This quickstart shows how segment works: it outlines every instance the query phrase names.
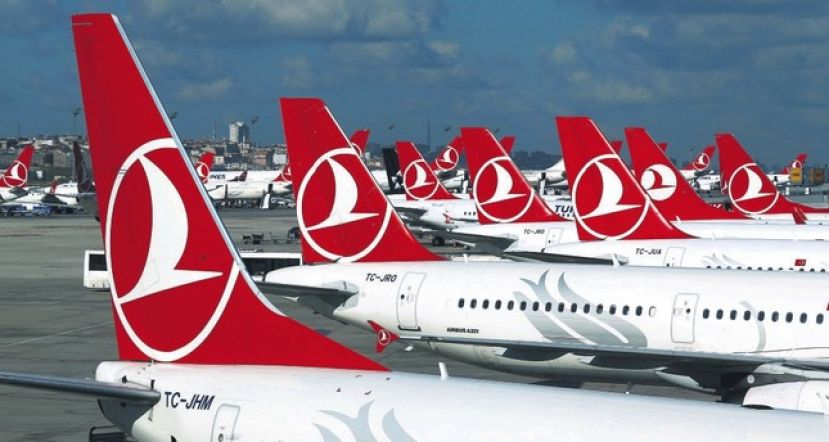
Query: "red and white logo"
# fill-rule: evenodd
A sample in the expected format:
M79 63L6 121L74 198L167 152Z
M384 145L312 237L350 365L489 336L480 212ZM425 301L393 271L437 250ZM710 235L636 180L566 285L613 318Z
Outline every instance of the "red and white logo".
M376 185L368 173L352 175L349 171L365 167L356 153L350 146L331 150L324 154L313 163L300 184L297 196L297 214L299 227L307 244L320 255L332 261L351 262L361 259L375 249L382 238L390 222L393 210L385 200L372 204L372 199L378 198L377 194L369 192L359 192L359 189L371 189ZM354 243L362 246L355 247Z
M707 152L703 152L691 163L694 170L699 171L704 171L708 169L710 164L710 157Z
M18 160L14 160L10 166L7 173L2 176L3 181L6 187L18 187L23 186L26 184L28 176L28 169L25 164Z
M735 206L743 212L751 214L759 214L764 213L773 207L779 197L779 193L769 181L763 179L763 173L755 163L748 163L738 167L728 180L726 188L729 196Z
M529 210L534 195L521 186L513 177L509 170L513 170L510 158L504 156L499 156L489 160L482 165L473 181L473 195L479 210L488 218L497 222L506 223L514 221L520 218Z
M622 177L630 172L615 155L605 154L591 159L580 171L573 182L572 199L576 219L585 230L596 238L621 239L633 233L643 222L651 203L644 195L632 186L624 187Z
M239 274L239 269L230 254L208 253L212 232L203 229L213 215L204 206L186 208L184 199L201 198L200 190L191 184L193 179L183 164L184 160L173 139L164 138L148 142L136 149L122 164L113 184L106 216L105 243L114 308L126 333L139 350L155 361L174 361L188 355L203 343L221 318ZM130 318L153 318L141 322ZM157 327L162 321L166 327Z
M798 159L796 159L791 163L790 167L793 168L797 168L799 169L803 167L803 166L802 162Z
M207 164L199 160L195 166L196 171L202 183L208 183L209 168Z
M640 183L652 199L658 201L663 201L669 198L675 193L677 185L677 177L673 170L669 167L662 164L653 164L644 170L640 179Z
M425 160L421 159L417 159L409 164L403 172L404 191L412 198L416 200L426 200L432 197L437 191L439 186L437 180L433 179L428 171L429 167Z
M448 171L453 169L457 166L459 159L459 153L452 145L448 145L435 160L435 164L439 170L444 171Z

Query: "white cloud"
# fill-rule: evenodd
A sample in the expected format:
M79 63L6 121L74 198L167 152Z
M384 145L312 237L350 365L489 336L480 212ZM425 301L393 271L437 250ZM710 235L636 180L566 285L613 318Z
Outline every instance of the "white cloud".
M185 84L179 91L177 95L180 100L194 102L214 101L223 97L233 87L234 83L230 78L224 77L209 82L193 83Z

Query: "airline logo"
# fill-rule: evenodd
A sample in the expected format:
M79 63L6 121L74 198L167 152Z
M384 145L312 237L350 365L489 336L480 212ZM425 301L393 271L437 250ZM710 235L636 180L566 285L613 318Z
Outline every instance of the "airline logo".
M368 209L371 205L369 199L379 197L374 193L361 193L358 189L372 189L376 187L369 174L359 174L355 177L348 171L357 168L364 168L360 158L352 148L348 146L331 150L317 159L309 169L300 184L297 196L297 214L299 227L307 244L320 255L332 261L349 262L359 260L374 250L388 228L393 210L389 204L383 204L384 211L378 212ZM357 178L367 182L356 182Z
M209 168L207 164L201 161L198 161L195 166L196 171L202 183L207 183L209 176Z
M526 191L525 186L516 186L516 180L524 178L512 176L511 171L513 170L511 160L505 156L499 156L489 160L482 165L473 181L473 195L479 210L488 218L496 222L505 223L511 222L520 218L529 210L534 194Z
M288 164L286 164L283 168L279 175L274 179L274 182L289 182L289 184L292 180L292 177L290 168Z
M8 169L6 174L2 175L2 179L5 187L18 187L23 186L26 184L28 176L28 169L24 163L19 160L14 160Z
M439 155L435 160L435 164L440 171L448 171L454 169L457 165L459 161L459 153L456 148L451 145L447 145L445 149Z
M801 168L803 167L803 163L799 160L801 159L796 159L791 163L790 167L793 168Z
M430 173L428 164L422 159L417 159L409 164L403 172L404 191L412 198L416 200L429 200L437 191L439 186L437 181Z
M114 181L106 215L105 246L109 268L119 270L109 274L114 308L126 333L139 350L154 360L173 361L188 355L203 343L221 318L239 274L239 269L230 254L209 253L202 239L211 234L221 235L203 226L213 225L212 215L204 205L196 205L188 211L182 199L202 198L198 188L191 185L192 177L185 167L181 167L182 158L174 141L169 137L148 142L138 148L124 161ZM166 332L161 333L157 323L164 323ZM142 322L130 318L144 318Z
M668 199L675 193L677 185L677 177L673 170L668 166L661 164L654 164L644 170L640 179L640 183L652 199L658 201L663 201Z
M779 197L779 193L775 187L767 180L763 179L764 175L756 163L748 163L738 167L728 180L726 188L729 196L732 202L740 211L751 214L759 214L764 213L774 206Z
M572 199L576 219L585 230L595 237L599 238L618 239L626 237L635 231L643 223L651 201L631 186L624 186L622 179L629 171L615 155L605 154L591 159L580 171L573 182Z
M705 152L701 152L699 156L691 163L692 167L695 171L704 171L708 169L710 165L710 158L709 154Z

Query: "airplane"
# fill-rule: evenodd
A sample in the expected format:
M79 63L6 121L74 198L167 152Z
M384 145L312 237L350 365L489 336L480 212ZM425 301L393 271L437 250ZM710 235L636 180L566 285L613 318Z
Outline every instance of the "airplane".
M558 255L613 259L630 266L644 266L696 268L826 272L829 267L829 251L822 241L804 241L765 239L723 239L697 238L687 234L666 220L656 203L663 203L684 186L689 193L688 199L698 199L686 182L680 180L675 172L666 166L652 164L641 176L641 183L648 185L648 193L642 188L610 145L593 121L585 117L560 117L556 119L569 175L575 177L573 195L579 242L555 245L544 251ZM632 151L642 165L642 154L660 155L663 161L670 162L642 128L630 128L625 130ZM609 191L602 183L619 181L618 193ZM696 208L686 206L681 209L690 211ZM622 241L604 241L620 237ZM715 208L706 205L712 213Z
M716 134L716 141L719 149L720 166L722 178L723 190L730 200L734 208L752 217L762 219L790 219L794 213L801 213L807 220L829 220L829 209L816 208L791 201L779 192L777 188L762 171L732 134Z
M17 157L0 176L0 204L5 203L19 199L27 194L26 186L28 179L28 174L34 149L33 145L27 145L19 152Z
M777 186L784 186L790 182L790 174L792 169L798 169L802 170L807 160L808 156L806 153L800 153L795 158L788 166L784 167L777 172L767 174L768 179L772 181Z
M715 439L725 441L795 438L808 441L824 440L828 425L819 414L750 410L729 405L453 378L443 369L441 377L394 372L289 318L269 304L250 279L204 189L115 16L105 14L73 15L73 32L93 158L111 286L118 360L99 363L93 380L0 371L0 383L96 398L103 415L127 435L142 441L209 440L440 440L453 433L475 440L566 438L576 440L660 441L675 437L679 428L687 440ZM374 183L354 151L340 144L315 166L299 160L293 167L305 177L310 166L328 173L305 184L314 188L343 170L342 162L362 169L361 181ZM281 286L281 292L339 294L342 289ZM134 131L117 133L119 143L102 127L134 127L137 115L143 124ZM283 108L300 108L315 100L283 100ZM406 232L398 219L385 231L392 235ZM198 232L198 241L188 241L188 232ZM325 143L309 137L305 144ZM381 191L366 197L383 199ZM330 140L331 132L317 135ZM595 425L597 419L613 425ZM691 420L705 425L686 425ZM350 211L342 215L360 216Z
M822 412L816 392L829 388L829 361L822 327L828 327L824 276L801 272L788 276L787 288L799 296L780 297L777 276L761 272L748 279L741 272L508 262L455 262L443 260L415 242L355 155L341 147L345 137L324 103L315 99L281 99L281 109L287 144L293 162L303 262L315 265L282 269L267 274L261 288L275 295L283 285L349 288L342 296L312 295L291 297L299 303L331 317L376 333L380 350L397 339L460 360L499 370L545 377L676 385L714 394L752 406L787 407Z
M715 149L715 146L711 145L705 147L695 159L679 169L682 176L685 181L693 181L700 176L705 174L710 168ZM659 149L664 152L666 149Z

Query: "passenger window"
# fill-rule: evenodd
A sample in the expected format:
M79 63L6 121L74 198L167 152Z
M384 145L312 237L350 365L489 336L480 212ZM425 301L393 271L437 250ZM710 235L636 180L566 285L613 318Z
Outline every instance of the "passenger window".
M586 314L590 312L590 306L589 304L585 304L583 308L584 313Z
M500 300L496 300L494 306L496 310L500 310L502 303L502 301Z
M525 311L527 307L527 302L525 301L521 301L520 305L520 309L521 311Z
M655 317L656 313L656 308L655 306L651 306L649 310L649 315L651 318Z
M730 318L731 320L735 320L737 316L737 312L736 310L732 310L730 313Z
M477 300L476 299L472 299L470 302L470 308L472 309L476 308L477 302Z
M545 310L546 312L550 312L552 309L552 303L548 302L545 305Z
M790 312L789 311L786 315L786 322L788 323L792 322L793 318L793 314Z
M706 308L705 310L704 308L702 315L703 319L708 319L710 314L710 310Z
M775 311L775 312L772 313L771 318L772 322L777 322L779 318L779 313Z
M514 301L510 300L512 301L508 301L507 308L509 311L513 310L514 306Z
M761 311L757 313L757 320L762 322L763 321L764 321L765 316L765 312L763 311Z
M616 305L611 305L609 309L609 314L613 315L617 314L616 313L617 308Z
M743 317L745 321L749 321L751 318L751 311L745 311L743 315Z
M596 313L598 314L602 314L604 309L603 304L598 304L596 309Z
M482 303L482 308L484 309L488 309L489 305L489 300L484 300Z
M823 322L823 314L818 314L816 317L816 323L818 324L822 324Z
M716 318L719 320L723 318L723 311L722 309L718 309L716 313Z
M576 303L572 303L574 304L571 304L571 308L570 309L571 313L575 313L578 309L578 307Z
M806 313L802 313L800 316L800 322L802 323L806 323L808 319Z
M565 304L564 302L560 302L558 305L558 311L560 312L564 312L565 308Z
M641 316L643 312L643 307L641 306L637 306L635 312L636 310L636 316Z
M458 302L458 308L463 308L465 303L464 298L460 298Z
M630 309L629 306L625 305L622 309L622 314L626 316L627 315L628 315Z

